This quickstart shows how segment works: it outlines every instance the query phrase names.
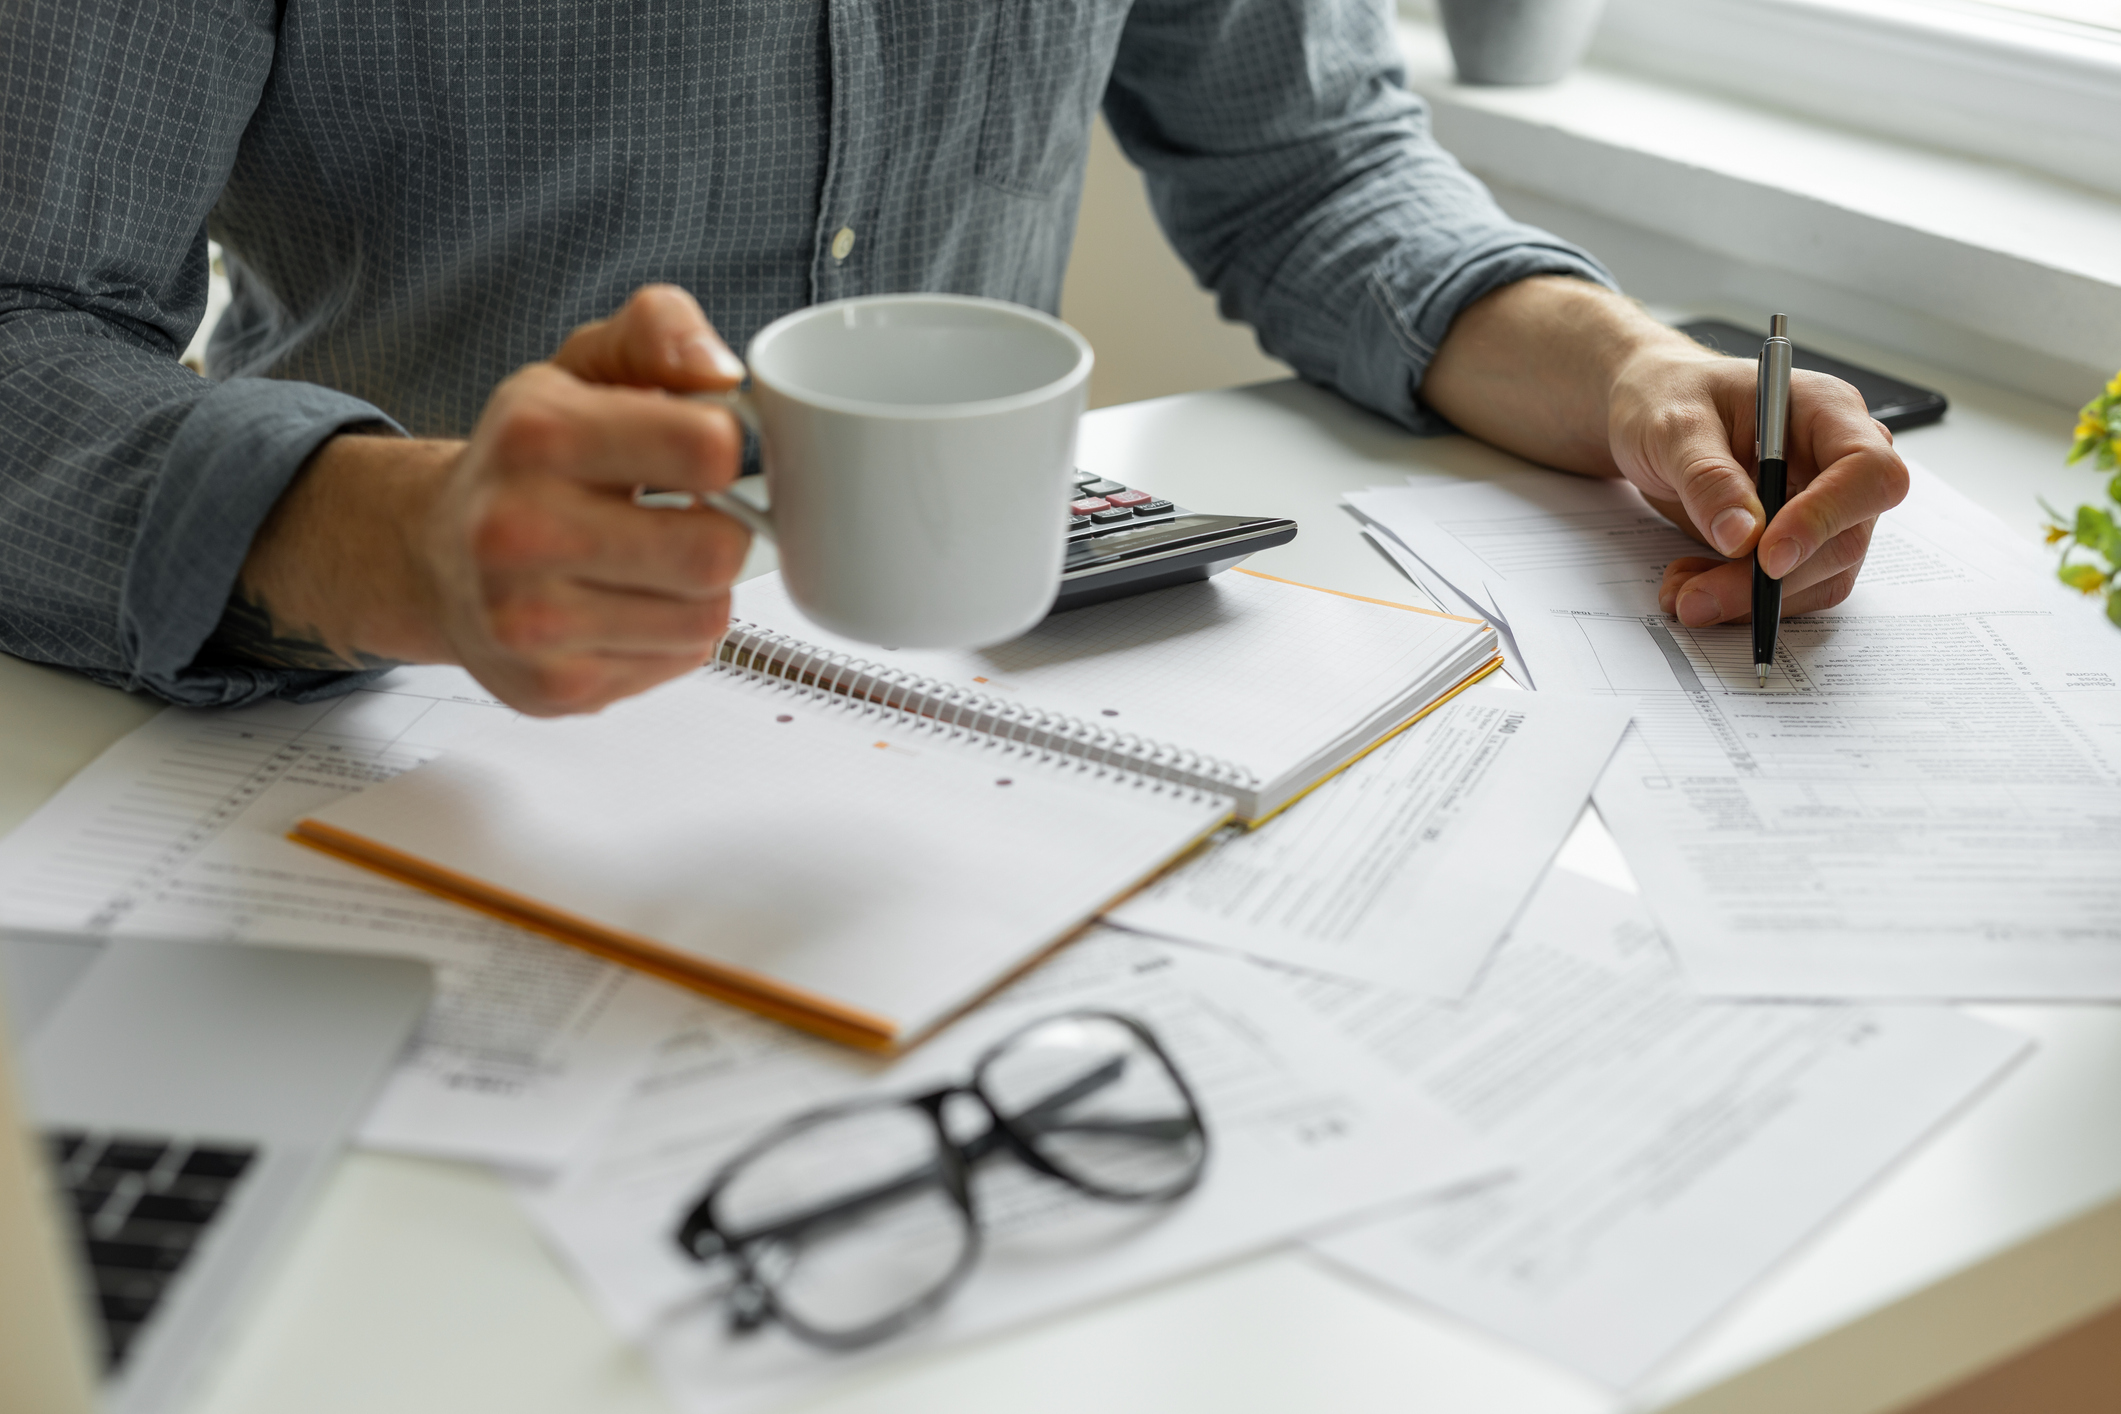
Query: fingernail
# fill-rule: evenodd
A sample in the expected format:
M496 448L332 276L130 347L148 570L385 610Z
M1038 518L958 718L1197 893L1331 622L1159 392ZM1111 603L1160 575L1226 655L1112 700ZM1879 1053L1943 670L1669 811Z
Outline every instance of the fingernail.
M1744 544L1754 529L1756 519L1747 511L1736 506L1724 510L1713 519L1710 528L1710 539L1719 551L1727 557L1734 556Z
M1683 593L1678 600L1678 619L1689 627L1704 626L1713 622L1719 617L1719 607L1715 599L1704 591L1690 589Z
M1801 556L1800 548L1793 540L1785 539L1767 552L1764 568L1770 577L1779 580L1797 565Z
M741 381L746 371L741 361L719 340L709 335L702 334L690 338L682 345L684 359L688 367L695 372L733 381Z

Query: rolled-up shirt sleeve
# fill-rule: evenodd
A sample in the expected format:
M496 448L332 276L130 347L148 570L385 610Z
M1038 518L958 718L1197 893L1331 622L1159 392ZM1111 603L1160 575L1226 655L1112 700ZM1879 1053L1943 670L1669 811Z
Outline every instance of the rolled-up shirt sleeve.
M271 0L208 0L186 5L136 5L127 0L0 0L0 276L0 648L18 656L77 669L103 682L200 707L341 690L364 675L199 665L199 650L218 623L257 527L304 462L333 433L356 425L395 426L370 403L314 385L263 378L208 382L178 362L206 307L208 218L271 68L276 7Z
M1251 324L1265 349L1302 373L1418 432L1448 429L1419 396L1424 373L1459 310L1498 287L1537 274L1561 274L1618 288L1596 259L1568 242L1507 217L1482 185L1434 141L1424 102L1407 91L1384 4L1370 0L1137 0L1129 16L1103 107L1117 139L1145 177L1152 206L1171 242L1202 284L1216 292L1223 315Z

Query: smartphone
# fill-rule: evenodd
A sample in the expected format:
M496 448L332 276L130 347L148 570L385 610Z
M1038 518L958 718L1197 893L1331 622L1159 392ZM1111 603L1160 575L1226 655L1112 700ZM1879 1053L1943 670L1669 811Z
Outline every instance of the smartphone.
M1795 345L1792 349L1794 367L1824 373L1852 384L1864 398L1871 416L1893 431L1934 423L1943 417L1949 404L1943 394ZM1711 349L1750 360L1757 359L1767 335L1718 320L1698 320L1678 325L1679 330Z

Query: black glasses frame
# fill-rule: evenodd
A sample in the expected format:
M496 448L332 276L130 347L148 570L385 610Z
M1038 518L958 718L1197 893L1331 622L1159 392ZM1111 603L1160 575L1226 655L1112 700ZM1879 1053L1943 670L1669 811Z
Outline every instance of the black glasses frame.
M980 1054L969 1081L908 1096L867 1098L810 1110L772 1128L722 1164L673 1234L677 1246L696 1262L730 1261L736 1276L727 1296L732 1329L749 1332L772 1320L808 1342L839 1351L861 1348L901 1332L933 1312L962 1284L982 1253L983 1233L969 1179L974 1164L1004 1150L1034 1171L1102 1201L1121 1203L1170 1202L1194 1190L1205 1170L1210 1146L1208 1130L1190 1085L1148 1026L1121 1013L1080 1009L1038 1019L1008 1034ZM1007 1117L988 1092L987 1077L994 1063L1031 1032L1070 1019L1101 1019L1122 1025L1163 1065L1186 1108L1180 1121L1143 1121L1130 1126L1171 1125L1171 1139L1199 1138L1199 1154L1185 1174L1158 1189L1134 1192L1113 1189L1069 1172L1038 1151L1039 1121L1108 1083L1117 1073L1103 1067L1015 1116ZM891 1315L852 1331L825 1330L809 1324L781 1304L758 1259L769 1244L823 1228L860 1222L869 1207L926 1184L938 1186L949 1197L965 1226L966 1246L950 1273L929 1291ZM805 1131L861 1112L910 1107L925 1113L936 1139L935 1161L819 1209L749 1232L729 1232L718 1221L714 1210L726 1187L754 1158ZM983 1132L963 1142L951 1140L943 1110L957 1096L969 1096L983 1108L990 1122Z

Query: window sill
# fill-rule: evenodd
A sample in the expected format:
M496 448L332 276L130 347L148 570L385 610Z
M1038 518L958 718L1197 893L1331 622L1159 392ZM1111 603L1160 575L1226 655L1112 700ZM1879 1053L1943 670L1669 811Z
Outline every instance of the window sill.
M1519 216L1589 246L1641 298L1664 304L1778 307L1793 317L2059 404L2073 405L2121 364L2121 199L2021 169L1855 132L1594 64L1547 88L1486 88L1457 85L1440 29L1404 19L1398 31L1411 87L1431 102L1437 134Z

